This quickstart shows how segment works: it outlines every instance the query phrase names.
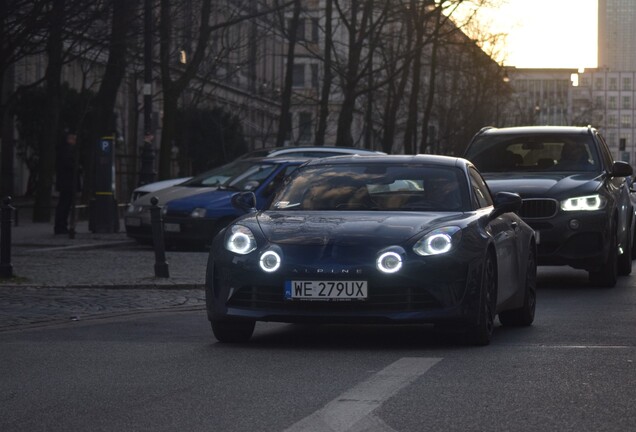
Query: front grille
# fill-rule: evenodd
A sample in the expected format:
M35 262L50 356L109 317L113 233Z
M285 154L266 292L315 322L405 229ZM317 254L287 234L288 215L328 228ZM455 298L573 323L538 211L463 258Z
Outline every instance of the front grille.
M383 289L375 289L369 293L369 298L364 301L355 300L351 301L291 301L285 300L282 288L267 286L248 286L242 288L229 299L227 305L231 307L245 308L261 310L302 311L314 311L345 312L378 310L385 311L397 311L420 310L441 307L440 302L425 291L412 287L394 287Z
M556 215L558 208L558 202L553 199L523 199L520 214L521 217L530 219L541 218L549 218Z

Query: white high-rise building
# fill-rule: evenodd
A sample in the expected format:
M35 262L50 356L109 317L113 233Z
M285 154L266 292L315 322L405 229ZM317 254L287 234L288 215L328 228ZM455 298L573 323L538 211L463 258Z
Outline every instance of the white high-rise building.
M636 0L598 0L598 68L613 71L636 71L636 35Z

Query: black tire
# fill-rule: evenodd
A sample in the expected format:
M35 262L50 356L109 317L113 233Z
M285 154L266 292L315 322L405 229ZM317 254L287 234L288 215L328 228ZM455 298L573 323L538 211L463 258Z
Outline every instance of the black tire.
M623 254L618 256L618 267L617 271L619 276L626 276L631 274L632 270L632 248L629 243L632 235L628 227L627 232L626 239L628 243L623 249Z
M214 335L219 342L228 343L236 343L247 342L252 336L255 326L255 322L247 320L221 320L219 321L212 321L211 324L212 330Z
M467 330L468 343L479 346L487 346L491 341L495 321L496 309L497 283L497 271L495 259L490 251L486 256L483 266L478 322Z
M522 307L517 309L500 312L498 316L502 325L507 326L530 326L534 321L536 306L536 277L537 273L536 260L536 253L534 248L530 248L528 256L526 272L524 302Z
M613 287L617 284L618 270L618 261L617 238L616 233L614 230L611 235L608 255L605 260L602 266L599 270L589 271L589 279L591 283L597 286L609 288Z

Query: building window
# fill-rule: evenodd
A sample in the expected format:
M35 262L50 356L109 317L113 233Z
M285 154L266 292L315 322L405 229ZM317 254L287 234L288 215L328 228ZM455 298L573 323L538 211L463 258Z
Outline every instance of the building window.
M300 88L304 88L305 86L305 64L295 64L293 68L293 87Z
M631 110L632 108L632 103L631 96L623 96L622 98L621 107L622 109L626 109Z
M602 96L597 96L596 95L594 104L596 109L600 109L604 108L604 100Z
M608 86L609 84L609 90L614 90L612 91L618 90L617 82L617 78L615 77L611 77L610 76Z
M622 90L627 91L631 91L632 89L632 78L630 77L623 77L622 82Z
M631 114L622 114L621 117L621 127L624 128L631 128Z
M318 90L319 88L319 68L318 64L311 64L311 82L312 88Z
M301 19L298 20L298 24L296 28L296 40L299 41L305 41L306 37L305 36L305 20L301 18ZM287 19L287 24L289 31L290 37L293 25L293 20L291 19Z
M312 18L311 21L311 41L315 43L319 43L319 32L320 34L319 19L317 18Z
M617 97L615 96L609 96L608 99L608 108L611 109L617 109Z
M596 79L595 77L594 88L596 90L604 90L604 81L602 77L597 77Z
M312 137L312 114L309 112L299 112L299 132L298 137L299 141L306 142L310 141Z
M607 123L608 127L616 127L617 125L617 119L616 114L609 114L607 119Z

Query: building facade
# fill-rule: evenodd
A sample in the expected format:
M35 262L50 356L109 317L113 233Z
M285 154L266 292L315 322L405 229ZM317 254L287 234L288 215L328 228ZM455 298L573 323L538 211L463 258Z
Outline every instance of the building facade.
M634 48L636 44L636 0L598 0L598 68L616 71L636 71L636 52Z

